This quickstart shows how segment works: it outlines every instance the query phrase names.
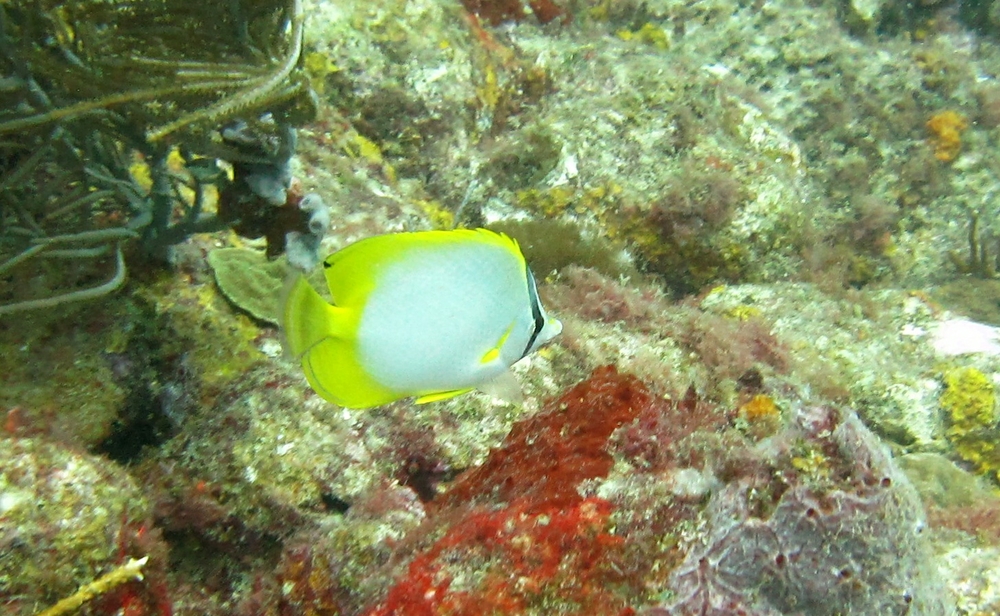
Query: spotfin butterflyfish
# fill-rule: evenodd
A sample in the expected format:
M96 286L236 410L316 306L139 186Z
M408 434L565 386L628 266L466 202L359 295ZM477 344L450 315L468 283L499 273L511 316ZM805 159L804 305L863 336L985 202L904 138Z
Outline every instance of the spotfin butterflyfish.
M327 257L322 264L334 303L327 302L301 275L289 286L280 314L287 350L300 361L309 384L322 398L346 408L367 408L414 396L417 403L443 400L478 388L513 401L522 393L509 367L561 333L562 323L548 316L540 303L533 276L517 243L508 236L483 229L385 234L361 240Z

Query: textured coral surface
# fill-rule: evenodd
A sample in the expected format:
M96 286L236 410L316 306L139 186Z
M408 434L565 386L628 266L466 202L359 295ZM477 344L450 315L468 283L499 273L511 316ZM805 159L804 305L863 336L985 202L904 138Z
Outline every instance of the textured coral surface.
M149 557L143 576L96 598L79 610L88 616L577 615L976 615L1000 613L1000 501L997 497L1000 288L996 279L1000 217L1000 0L773 0L749 3L736 0L303 0L307 20L295 92L316 105L315 120L299 128L295 155L274 166L275 198L205 200L206 211L239 205L235 232L197 234L173 247L164 263L141 263L142 239L124 240L130 275L118 295L0 320L0 613L30 616L133 558ZM373 234L487 225L517 238L535 274L539 298L565 329L552 344L512 366L525 400L513 405L477 392L423 406L404 400L362 413L331 406L310 390L296 361L284 356L275 322L288 257L270 259L287 240L281 192L288 202L314 191L327 206L311 250L326 255ZM61 221L61 169L39 168L25 181L17 171L33 156L11 135L0 142L0 240L32 237L35 227ZM56 281L101 284L102 270L75 251L72 259L39 260L22 276L0 262L0 304L45 294ZM35 58L75 58L70 3L4 0L3 24L42 8L57 35L37 43ZM8 61L0 39L3 87L32 91L21 66ZM223 147L241 128L205 127L206 148ZM116 228L116 213L78 210L95 229ZM267 126L298 110L285 98L271 115L246 119ZM12 195L38 195L51 214L24 209ZM63 145L54 124L53 147L74 159L90 154ZM75 120L115 125L115 109ZM263 179L258 173L219 167L218 176ZM189 62L176 79L196 78L206 67ZM271 54L240 41L247 58ZM163 190L188 194L190 177ZM234 75L262 84L267 74Z

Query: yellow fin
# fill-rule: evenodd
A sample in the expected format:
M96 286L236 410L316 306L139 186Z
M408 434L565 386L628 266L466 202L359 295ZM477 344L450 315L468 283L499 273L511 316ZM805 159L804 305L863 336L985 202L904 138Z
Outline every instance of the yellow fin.
M349 327L347 311L333 306L326 302L300 273L288 282L280 308L281 323L286 349L292 357L299 359L312 347L324 339L330 337L343 337Z
M484 354L480 360L480 364L488 364L498 359L500 355L500 347L495 347Z
M322 298L300 274L290 285L281 308L281 321L288 352L301 362L306 377L312 388L324 399L347 408L364 408L381 405L401 397L385 388L369 376L357 359L356 338L358 319L356 311L331 305Z
M328 256L323 263L329 288L336 304L345 307L362 306L377 284L378 273L390 264L407 258L410 251L434 249L461 243L473 243L494 245L511 253L524 268L524 258L516 241L503 234L484 229L458 229L447 231L429 231L396 233L373 236L354 243Z
M413 400L417 404L424 404L447 399L473 391L475 388L466 388L466 389L446 391L444 392L438 392L421 396Z
M496 360L500 357L500 349L503 347L514 328L514 323L512 323L501 337L497 344L483 355L480 360L480 364L488 364Z

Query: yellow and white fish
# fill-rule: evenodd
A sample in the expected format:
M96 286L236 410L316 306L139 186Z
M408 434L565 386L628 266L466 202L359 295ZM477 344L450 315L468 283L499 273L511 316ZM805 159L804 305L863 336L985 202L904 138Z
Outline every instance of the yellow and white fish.
M448 398L477 388L513 400L522 393L508 367L561 333L561 322L547 316L540 303L533 276L516 242L503 234L479 229L386 234L361 240L327 257L323 264L334 305L324 300L302 275L293 283L281 308L281 320L289 352L301 362L310 386L324 399L347 408L369 408L412 396L418 404Z

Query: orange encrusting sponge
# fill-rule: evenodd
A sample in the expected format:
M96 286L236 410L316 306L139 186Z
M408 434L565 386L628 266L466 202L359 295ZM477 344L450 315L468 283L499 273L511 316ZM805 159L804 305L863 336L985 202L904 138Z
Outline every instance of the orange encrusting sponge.
M951 162L956 158L961 148L961 134L968 126L966 118L955 111L947 110L934 115L926 122L926 127L931 134L930 141L934 148L934 157L943 162Z

